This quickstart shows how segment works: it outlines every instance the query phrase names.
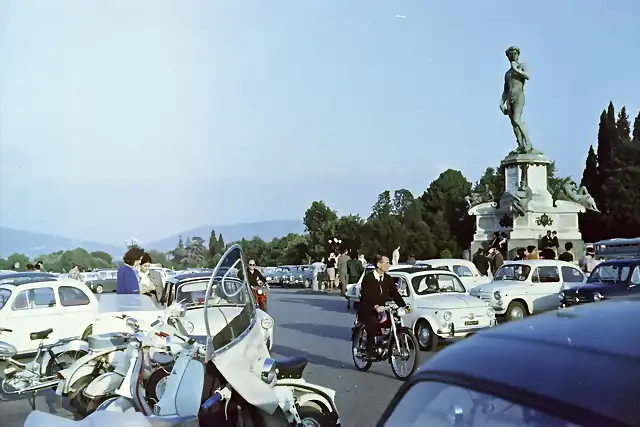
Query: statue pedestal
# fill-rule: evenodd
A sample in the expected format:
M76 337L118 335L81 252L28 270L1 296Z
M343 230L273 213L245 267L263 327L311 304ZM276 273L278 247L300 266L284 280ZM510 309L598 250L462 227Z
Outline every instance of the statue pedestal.
M509 239L509 259L514 258L517 247L539 246L540 239L546 234L547 230L556 231L562 251L564 243L570 241L574 244L574 253L580 253L584 245L578 226L578 214L586 211L581 204L569 201L557 201L556 206L548 189L548 178L547 171L551 161L542 154L533 153L529 154L511 154L500 163L504 170L505 181L504 192L499 203L482 203L469 209L468 214L476 216L476 230L470 251L474 252L480 247L485 247L490 244L494 232L506 232ZM518 215L512 208L513 199L509 193L515 193L523 180L527 183L532 193L525 215Z

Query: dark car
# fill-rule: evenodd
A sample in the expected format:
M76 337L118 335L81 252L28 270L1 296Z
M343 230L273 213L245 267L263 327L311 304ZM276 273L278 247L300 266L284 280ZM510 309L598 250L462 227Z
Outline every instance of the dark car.
M442 350L422 366L414 376L400 388L378 423L379 427L465 426L502 427L589 427L640 426L640 410L637 397L640 390L640 340L635 339L640 318L640 295L543 314L480 332L472 337Z
M105 293L111 293L116 292L117 286L117 270L113 269L108 270L98 270L94 271L91 275L87 275L85 283L93 292L97 294Z
M562 308L569 307L574 305L600 301L608 299L627 296L627 295L640 294L640 259L623 259L619 260L612 260L600 263L594 269L584 285L574 288L565 290L559 293L560 307Z

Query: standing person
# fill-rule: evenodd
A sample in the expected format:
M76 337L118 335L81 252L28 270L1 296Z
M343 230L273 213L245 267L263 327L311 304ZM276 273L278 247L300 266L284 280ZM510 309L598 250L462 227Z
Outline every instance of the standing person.
M400 251L399 253L400 247L399 245L393 252L392 255L392 265L398 265L400 257Z
M489 269L490 265L488 260L484 253L484 250L481 246L474 255L472 261L472 262L476 267L480 274L484 276L488 276Z
M137 271L139 280L139 285L140 293L144 295L151 296L155 294L155 287L152 282L149 276L149 270L152 260L150 255L145 251L140 261L139 271Z
M29 263L27 264L26 265L26 270L27 272L31 272L35 271L35 266L33 264Z
M556 258L556 252L551 248L543 248L539 253L539 258L542 259L551 260L555 260Z
M364 254L360 254L358 258L358 259L361 263L364 269L365 267L366 269L367 262L365 257Z
M341 296L346 296L346 287L348 283L348 269L347 265L350 258L348 254L348 251L345 247L337 260L337 265L339 280L340 292Z
M513 260L513 261L517 261L526 260L528 255L526 249L526 248L521 247L516 249L516 255Z
M132 247L127 251L123 257L124 264L120 266L117 272L117 279L116 290L117 294L140 294L140 284L136 268L140 265L142 258L145 253L143 249L136 247Z
M538 253L536 247L532 245L531 245L527 247L527 250L528 254L526 259L529 260L533 260L538 259Z
M348 284L353 284L357 283L364 272L364 267L358 257L357 251L352 250L350 254L350 258L347 263L348 280ZM351 307L350 301L351 300L347 299L347 308L350 309ZM345 294L346 297L346 291Z
M43 268L44 264L43 261L39 260L35 263L34 267L35 271L42 272L43 272Z
M572 252L573 246L572 242L566 242L564 246L566 251L562 253L558 256L558 260L564 261L566 262L573 263L575 259L573 254Z
M414 256L413 254L408 257L407 262L408 264L413 266L414 265L416 264L416 260L415 255Z
M551 248L557 253L559 250L559 241L557 236L557 232L554 230L552 233L551 244Z
M580 266L581 270L585 273L590 274L593 270L599 263L595 257L595 251L594 247L587 247L585 255L580 262Z
M552 241L553 239L551 230L547 230L546 235L542 237L541 242L540 240L540 245L539 249L551 248L553 244Z
M501 253L498 249L492 247L489 251L490 258L489 263L490 261L491 272L494 277L497 271L504 263L504 259Z
M336 273L335 269L336 265L336 258L334 253L332 252L329 257L326 263L326 272L328 276L329 285L328 286L330 290L335 289L336 285Z
M499 232L494 232L493 235L492 241L490 247L499 248L500 244L500 236Z
M506 256L508 248L508 240L507 235L504 231L500 234L500 238L498 244L498 248L501 253L502 253L504 259L505 255Z
M313 263L312 262L313 271L312 290L317 291L319 290L319 280L321 276L323 267L323 264L321 260L318 260Z
M389 258L385 256L376 255L374 259L375 269L364 275L361 286L361 296L357 316L357 321L365 325L366 333L366 356L371 359L375 358L373 352L375 340L374 339L378 330L378 314L384 311L386 302L392 300L400 307L405 307L406 303L399 293L394 280L387 274L390 265Z
M82 277L80 273L79 269L77 265L74 265L70 271L69 272L69 279L75 280L82 281Z
M161 298L163 294L164 290L165 281L164 280L163 275L159 269L155 268L154 269L150 269L148 275L150 280L152 284L152 288L154 289L155 297L156 301L162 303Z

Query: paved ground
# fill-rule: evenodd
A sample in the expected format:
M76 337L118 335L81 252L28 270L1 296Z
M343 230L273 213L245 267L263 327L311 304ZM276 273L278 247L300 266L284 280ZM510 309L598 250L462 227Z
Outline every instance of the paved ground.
M344 299L329 295L312 295L292 290L274 289L269 296L269 311L276 320L276 325L273 352L276 356L291 356L298 355L307 357L310 361L305 374L307 381L315 383L335 389L343 427L372 427L400 385L400 381L395 379L388 363L375 364L368 373L357 372L353 366L350 350L350 332L355 312L346 310L346 303ZM24 420L30 411L30 405L26 399L10 402L0 402L0 427L22 427ZM69 413L60 407L56 395L50 391L37 398L37 409L70 417ZM421 362L427 357L428 353L422 353Z

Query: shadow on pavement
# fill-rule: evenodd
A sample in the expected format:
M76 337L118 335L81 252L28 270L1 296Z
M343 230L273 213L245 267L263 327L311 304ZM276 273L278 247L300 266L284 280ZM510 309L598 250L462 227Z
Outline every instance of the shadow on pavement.
M277 301L279 302L294 303L312 306L327 311L342 313L348 313L349 311L346 307L346 300L342 298L320 299L294 299L282 298Z
M309 353L299 349L295 349L275 344L274 344L271 352L286 357L301 356L306 358L310 363L335 369L347 369L350 367L343 362L318 355Z
M278 327L297 331L321 337L331 338L346 341L351 341L351 326L336 326L323 324L303 323L290 323L278 325Z

